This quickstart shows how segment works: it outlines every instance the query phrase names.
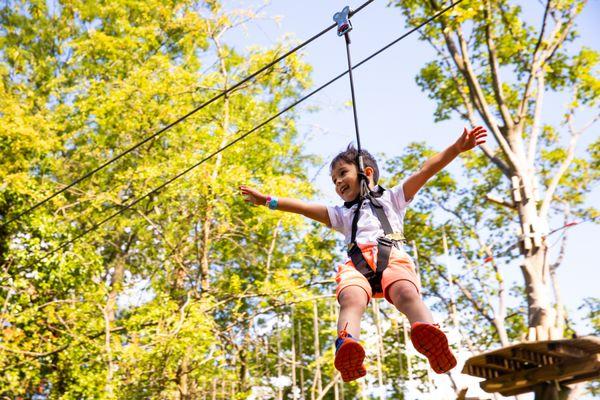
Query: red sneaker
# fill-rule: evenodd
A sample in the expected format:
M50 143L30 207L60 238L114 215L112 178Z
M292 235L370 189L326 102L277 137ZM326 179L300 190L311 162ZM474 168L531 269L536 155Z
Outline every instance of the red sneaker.
M334 366L340 372L344 382L350 382L366 375L366 370L363 364L365 353L364 349L359 342L343 329L340 333L335 343L336 347Z
M439 374L446 373L456 366L457 362L449 347L447 338L443 331L439 330L439 325L419 322L415 322L411 328L411 340L417 351L426 356L433 370Z

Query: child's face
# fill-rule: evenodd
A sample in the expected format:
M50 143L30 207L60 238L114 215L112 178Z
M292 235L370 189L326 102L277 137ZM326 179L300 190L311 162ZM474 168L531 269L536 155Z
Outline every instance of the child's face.
M357 198L360 193L360 187L358 174L358 170L355 164L347 163L343 161L339 161L333 166L331 175L335 188L336 192L344 201L348 202Z

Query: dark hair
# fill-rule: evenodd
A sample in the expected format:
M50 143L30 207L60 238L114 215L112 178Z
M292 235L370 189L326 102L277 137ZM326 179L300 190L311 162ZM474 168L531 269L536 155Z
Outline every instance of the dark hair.
M330 164L330 174L336 164L342 161L349 164L354 164L358 168L358 157L359 153L352 143L350 143L345 151L340 152L339 154L334 157ZM369 167L374 169L373 180L376 185L379 178L379 170L375 158L367 151L361 148L360 153L363 157L364 168Z

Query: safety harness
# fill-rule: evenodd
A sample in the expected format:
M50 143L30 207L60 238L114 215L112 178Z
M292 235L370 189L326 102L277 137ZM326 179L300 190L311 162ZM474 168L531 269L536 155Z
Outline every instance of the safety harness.
M372 191L368 189L366 175L359 173L361 184L361 194L355 202L344 204L348 207L356 203L357 207L353 217L352 223L351 240L348 246L347 252L355 267L368 281L374 294L382 292L381 280L383 275L383 271L387 268L392 247L400 248L400 243L404 242L404 237L402 232L394 232L383 208L383 205L376 199L382 196L385 189L379 186L377 191ZM368 202L373 212L379 221L384 231L384 236L377 238L377 245L378 247L376 269L374 271L366 260L360 248L356 242L357 227L360 216L360 211L364 202Z
M381 188L376 193L368 189L368 179L365 174L363 158L361 152L361 148L353 75L353 70L350 53L350 37L349 32L353 29L350 19L353 13L347 5L342 11L334 14L333 18L337 25L337 35L345 37L348 70L352 100L352 104L358 151L357 163L361 189L361 193L355 202L346 206L350 207L356 202L358 205L353 218L351 239L348 250L348 254L357 270L366 277L371 286L373 293L382 293L381 280L384 271L388 264L392 246L399 247L399 243L405 241L402 232L394 233L382 205L376 198L381 197L385 189ZM369 266L356 242L357 226L362 205L366 200L378 219L384 231L384 236L377 239L378 245L378 252L377 263L375 271Z

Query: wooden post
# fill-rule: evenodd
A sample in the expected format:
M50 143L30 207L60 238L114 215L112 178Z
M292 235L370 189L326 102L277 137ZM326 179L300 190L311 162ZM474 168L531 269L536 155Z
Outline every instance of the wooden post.
M281 351L281 330L279 317L278 316L277 325L276 335L277 345L277 366L276 364L277 376L279 379L283 374L282 368ZM281 386L278 387L277 398L279 400L283 400L283 391Z
M334 391L334 400L339 400L339 389L337 381L335 381L336 379L337 370L333 367L332 374L332 378L335 382L333 387ZM335 316L336 316L336 309L335 302L336 304L335 298L330 304L330 317L332 317L332 319L334 326L334 332L335 330L337 325ZM335 341L331 344L333 344L332 349L334 356L335 354Z
M292 390L293 400L297 400L298 399L296 391L297 386L296 367L295 332L295 308L292 304L290 313L291 315L291 357L292 379Z
M548 383L543 383L536 386L534 391L535 395L535 400L568 400L571 389L566 386L553 382Z
M340 379L338 379L336 385L338 389L339 396L339 400L344 400L344 382ZM334 331L337 336L337 317L339 314L340 309L339 304L335 298L334 297L333 303L335 307L336 314L336 318L334 320L335 327ZM334 351L335 349L335 340L334 342ZM335 370L336 372L335 373L337 374L337 370Z
M395 320L392 321L393 328L396 333L396 337L398 348L398 363L400 374L400 380L405 380L405 377L402 347L401 343L400 328L400 324ZM405 347L406 349L406 345L405 343Z
M408 345L409 341L408 328L407 329L408 322L406 318L402 316L402 324L404 339L405 346L405 350L407 362L407 369L408 381L412 381L413 377L412 364L412 358L408 351Z
M381 389L384 387L383 382L382 360L383 354L383 350L382 337L381 324L379 312L379 304L374 298L372 301L372 308L374 316L377 335L378 335L377 342L377 361L378 381L380 392L380 400L385 400L383 392Z
M300 382L301 398L303 399L307 398L305 396L304 373L304 366L302 362L303 358L302 342L301 327L301 321L298 321L298 351L299 355L300 371Z
M322 390L322 383L320 361L320 347L319 334L318 311L318 306L316 298L313 303L313 323L314 345L314 355L316 362L316 368L313 386L312 394L311 398L317 398L321 396ZM315 391L318 393L315 395Z

